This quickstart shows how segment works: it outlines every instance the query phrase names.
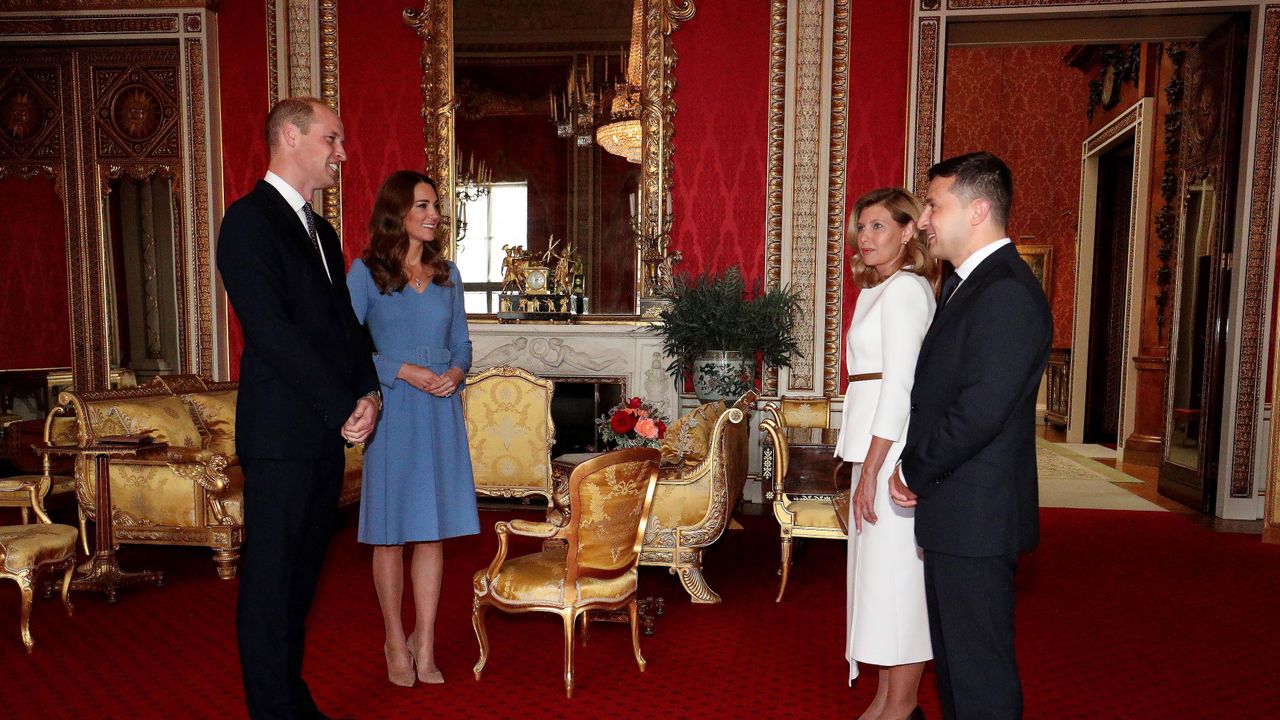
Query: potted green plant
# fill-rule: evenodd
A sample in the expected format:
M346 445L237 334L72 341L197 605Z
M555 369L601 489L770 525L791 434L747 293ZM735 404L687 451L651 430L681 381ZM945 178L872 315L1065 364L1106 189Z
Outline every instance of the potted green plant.
M759 282L749 292L739 269L734 267L720 273L704 273L696 276L678 275L664 297L669 303L660 313L656 331L662 339L665 354L671 359L666 369L680 383L687 374L692 376L695 394L703 402L735 399L754 386L759 360L775 366L788 366L800 351L795 335L796 320L800 313L799 294L785 287L765 290Z

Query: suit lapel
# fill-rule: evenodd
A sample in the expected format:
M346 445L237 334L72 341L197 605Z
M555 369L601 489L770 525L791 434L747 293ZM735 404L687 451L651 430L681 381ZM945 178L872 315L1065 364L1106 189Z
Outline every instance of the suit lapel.
M257 189L266 196L280 217L281 222L292 241L298 243L308 257L313 260L307 265L315 271L323 274L325 270L306 230L296 212L276 189L264 180L260 180ZM318 225L317 232L324 252L325 262L329 265L330 275L322 275L324 281L328 283L331 274L335 282L342 273L332 274L335 253L341 257L341 250L333 251L332 245L325 242L324 233L320 232Z
M1008 253L1016 253L1016 248L1011 243L1000 248L982 261L958 287L941 310L936 313L923 341L918 362L922 361L932 348L933 340L949 320L961 312L967 303L980 289L994 268L1008 261Z

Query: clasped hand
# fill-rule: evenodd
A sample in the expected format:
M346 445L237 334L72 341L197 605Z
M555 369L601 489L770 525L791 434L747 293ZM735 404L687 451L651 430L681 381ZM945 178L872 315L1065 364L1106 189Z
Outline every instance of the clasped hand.
M894 503L904 508L908 508L915 507L918 501L917 495L907 487L901 478L900 469L896 467L889 481L890 494Z
M340 432L343 438L349 443L356 444L364 442L372 432L376 425L379 409L377 401L367 396L359 399L354 410L342 427Z
M463 379L463 372L458 368L451 368L444 373L438 374L425 367L406 363L403 367L399 377L417 389L437 397L449 397L454 393Z

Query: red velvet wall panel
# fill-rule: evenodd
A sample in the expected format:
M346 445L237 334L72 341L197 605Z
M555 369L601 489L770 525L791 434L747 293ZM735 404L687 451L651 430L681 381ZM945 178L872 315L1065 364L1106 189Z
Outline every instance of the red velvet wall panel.
M1053 260L1050 299L1054 320L1054 348L1070 347L1074 309L1075 252L1080 184L1080 146L1088 134L1087 116L1088 78L1062 62L1066 46L1018 46L1014 47L958 48L948 50L943 141L944 155L949 156L985 149L1001 157L1009 165L1014 177L1015 199L1009 226L1010 237L1034 236L1032 243L1053 245Z
M63 204L52 181L43 178L20 180L12 177L0 180L0 217L10 220L0 224L0 268L6 268L5 282L0 285L0 369L15 369L71 366L70 324L67 291L67 267ZM44 218L43 222L23 222L21 218Z
M850 212L857 199L868 191L881 187L901 185L903 181L906 140L906 115L908 102L911 19L911 0L852 0L850 7L851 16L846 188L847 206ZM846 260L842 299L842 334L852 316L859 288L852 280ZM843 369L845 356L842 343L840 356ZM846 386L841 372L841 389Z
M758 0L751 2L705 2L698 4L696 16L673 35L677 53L674 131L675 142L672 246L684 255L679 271L692 273L738 266L749 283L763 276L768 111L770 3Z
M345 129L348 160L342 171L343 225L342 237L347 261L361 255L368 242L367 225L376 191L385 177L397 169L424 169L421 79L420 59L423 41L401 19L405 7L421 7L421 3L401 0L362 0L338 4L340 110Z
M269 160L262 132L263 123L269 109L266 14L266 2L259 0L241 0L223 4L218 16L223 178L224 197L228 204L249 192L265 172ZM238 378L243 341L239 324L233 312L229 310L229 354L231 379Z

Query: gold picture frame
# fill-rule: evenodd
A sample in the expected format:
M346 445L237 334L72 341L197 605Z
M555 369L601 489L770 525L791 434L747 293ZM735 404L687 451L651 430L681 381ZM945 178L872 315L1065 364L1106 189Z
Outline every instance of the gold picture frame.
M1019 254L1040 282L1046 298L1050 297L1052 274L1052 245L1024 244L1024 239L1020 238L1016 246Z

